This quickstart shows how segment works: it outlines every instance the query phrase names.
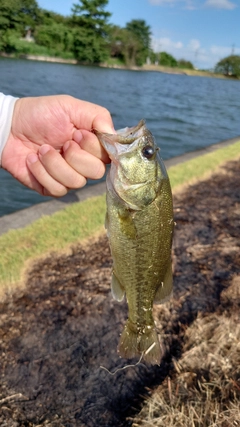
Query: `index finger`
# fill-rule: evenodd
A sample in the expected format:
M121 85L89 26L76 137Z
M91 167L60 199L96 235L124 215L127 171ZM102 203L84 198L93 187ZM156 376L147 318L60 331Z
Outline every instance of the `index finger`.
M86 101L82 101L72 97L70 97L70 103L64 101L65 96L62 97L63 104L63 108L67 108L69 116L74 126L78 129L84 129L90 131L94 129L100 132L109 133L116 133L111 116L110 112L104 107Z
M109 163L110 161L109 157L106 151L102 146L99 141L96 135L92 132L87 131L87 130L82 129L80 130L76 130L73 134L73 140L78 143L79 146L84 150L93 155L104 162L105 163Z

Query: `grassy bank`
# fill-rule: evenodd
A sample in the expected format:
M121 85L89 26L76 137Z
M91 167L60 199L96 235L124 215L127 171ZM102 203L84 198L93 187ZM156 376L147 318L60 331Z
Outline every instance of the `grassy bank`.
M158 65L143 65L142 69L146 71L156 71L165 73L176 74L181 74L191 76L209 77L220 78L230 78L228 77L223 75L208 71L203 70L187 69L175 67L169 67Z
M0 237L0 249L1 253L0 266L0 287L3 291L21 280L24 271L26 267L30 262L38 257L42 257L52 252L67 251L72 246L94 235L103 231L106 206L105 203L105 196L99 196L69 206L51 216L45 216L23 229L10 231ZM168 170L173 190L176 191L180 189L185 185L200 179L205 178L222 164L229 160L240 156L240 141L234 144L172 167Z
M99 66L108 68L112 68L127 69L139 71L152 71L170 74L177 74L191 76L210 77L226 79L233 79L232 77L206 70L202 70L190 69L179 67L171 67L159 65L149 64L145 64L141 66L128 66L124 65L121 61L117 61L116 59L111 58Z

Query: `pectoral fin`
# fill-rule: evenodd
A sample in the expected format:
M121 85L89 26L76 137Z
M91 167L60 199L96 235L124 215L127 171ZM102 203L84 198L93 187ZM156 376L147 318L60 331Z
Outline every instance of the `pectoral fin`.
M120 283L117 277L113 271L112 275L111 288L112 295L115 300L119 301L119 302L123 300L125 291L123 287Z
M106 212L105 221L105 227L107 236L109 239L109 223L108 212Z
M171 296L173 286L172 267L171 259L170 258L168 265L163 282L161 282L158 288L154 299L154 303L158 303L156 304L162 303Z
M108 213L109 212L106 212L105 219L105 229L108 230L109 226Z

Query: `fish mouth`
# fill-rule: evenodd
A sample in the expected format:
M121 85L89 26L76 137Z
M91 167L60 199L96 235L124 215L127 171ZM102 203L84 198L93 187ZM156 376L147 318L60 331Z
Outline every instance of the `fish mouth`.
M111 160L116 161L118 156L124 153L134 150L138 143L139 138L143 136L143 134L146 129L145 121L141 120L136 126L132 127L128 127L121 129L117 130L117 134L111 134L99 132L97 130L93 130L94 134L95 133L104 149L106 150Z
M144 130L146 129L145 120L142 119L136 126L132 127L128 127L121 129L117 130L118 140L119 143L122 144L130 144L136 140L134 139L140 138L138 137L142 136Z

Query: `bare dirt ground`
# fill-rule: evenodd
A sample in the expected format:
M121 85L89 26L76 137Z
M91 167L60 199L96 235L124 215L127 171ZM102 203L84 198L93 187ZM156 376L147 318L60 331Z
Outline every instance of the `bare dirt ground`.
M214 175L209 179L194 185L174 197L174 205L176 226L173 251L174 277L174 295L171 301L161 306L155 306L154 313L163 348L163 358L160 366L149 366L143 363L110 375L101 365L112 371L126 365L127 361L119 358L116 349L127 314L127 304L113 301L110 291L111 261L107 239L104 235L87 246L74 248L71 255L60 256L54 255L34 265L29 273L25 289L8 296L0 304L0 427L34 427L41 426L66 427L85 426L90 427L144 425L144 418L137 418L145 398L157 392L167 394L172 404L172 394L179 394L179 387L195 387L201 396L200 381L216 382L220 378L225 385L224 390L216 386L214 392L219 402L229 406L234 401L240 402L240 359L239 341L234 341L240 325L240 294L239 290L240 258L240 161L232 161L225 165L221 173ZM240 409L238 420L221 425L225 427L236 425L240 417ZM224 368L218 369L220 359L224 359ZM219 333L221 325L225 330Z

